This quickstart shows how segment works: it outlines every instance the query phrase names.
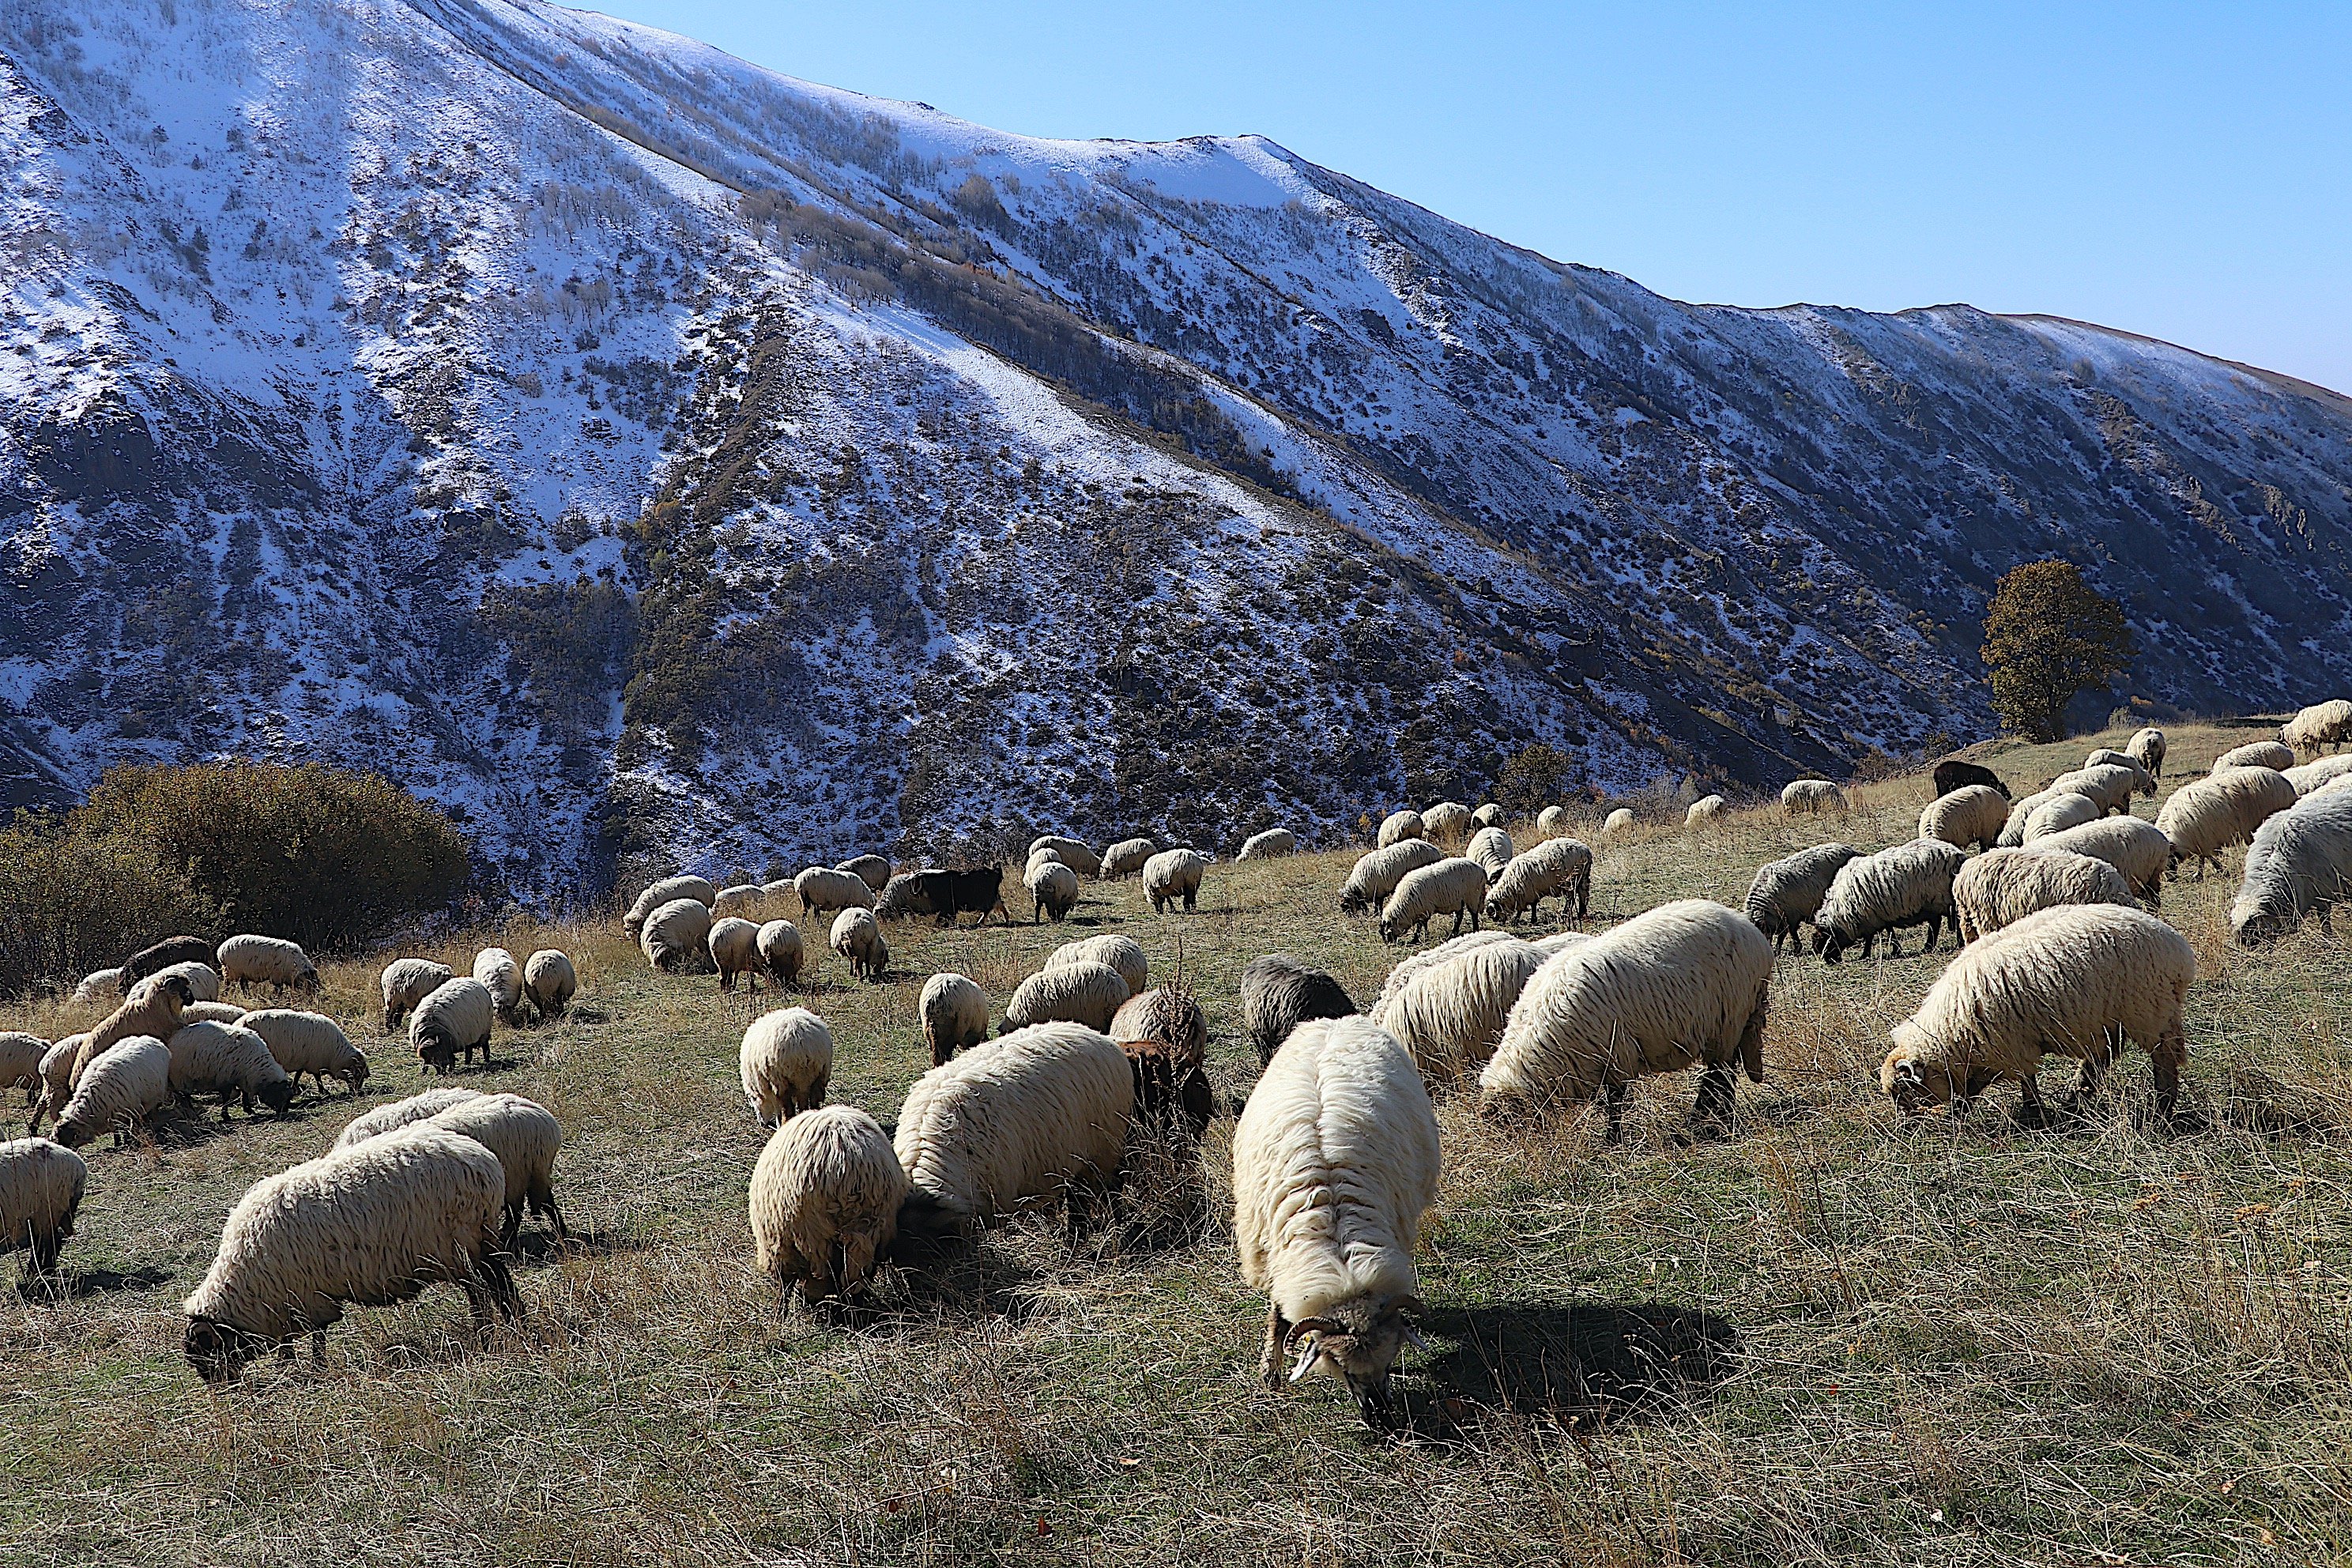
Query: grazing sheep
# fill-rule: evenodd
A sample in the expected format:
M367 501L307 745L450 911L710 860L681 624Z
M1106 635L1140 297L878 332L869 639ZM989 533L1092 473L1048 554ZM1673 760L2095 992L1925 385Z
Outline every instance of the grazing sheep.
M1420 813L1408 807L1389 814L1382 821L1376 837L1376 847L1386 847L1410 840L1427 840L1430 836L1426 823Z
M1571 826L1568 813L1563 806L1555 805L1544 807L1538 816L1537 825L1539 838L1546 839L1566 837L1570 833Z
M984 990L975 982L959 973L946 972L933 974L922 989L919 1002L919 1015L933 1067L945 1064L959 1051L979 1045L988 1037L989 1001Z
M1042 866L1056 864L1066 865L1056 850L1047 846L1035 850L1031 853L1024 868L1023 878L1025 886L1030 877ZM889 900L891 885L900 888L902 896L912 878L903 875L892 878L892 883L884 889L883 899L877 900L877 913L881 910L883 901Z
M2283 773L2294 787L2299 797L2308 795L2352 773L2352 753L2339 753L2284 770Z
M22 1282L32 1283L54 1275L61 1242L71 1237L88 1178L88 1164L79 1154L50 1140L32 1137L0 1142L0 1252L24 1250L28 1254Z
M2103 814L2109 811L2128 812L2138 773L2136 769L2102 765L2074 770L2062 774L2052 782L2049 788L2053 791L2069 791L2084 795L2097 803Z
M1185 911L1194 910L1202 875L1208 864L1207 859L1190 848L1179 847L1153 856L1143 868L1143 888L1156 913L1163 913L1181 898Z
M79 1048L87 1036L76 1035L59 1040L45 1052L40 1060L41 1090L29 1121L28 1135L37 1135L45 1120L62 1110L71 1093L70 1075Z
M869 909L853 908L841 910L831 929L828 943L835 952L850 963L854 973L869 984L884 978L889 961L889 950L877 922Z
M707 939L708 952L718 974L720 992L731 992L738 974L746 977L747 989L757 990L757 977L764 964L758 945L760 927L748 920L730 915L711 924Z
M1631 808L1620 807L1611 811L1604 820L1602 830L1604 836L1612 836L1630 830L1636 826L1636 818Z
M227 1024L239 1023L249 1015L249 1010L230 1004L216 1002L198 1002L183 1009L182 1019L184 1023L206 1022Z
M1686 810L1685 826L1693 826L1712 824L1719 820L1727 810L1728 803L1721 794L1711 794L1692 803Z
M520 1297L497 1249L496 1228L506 1189L506 1174L494 1152L471 1138L431 1125L412 1127L331 1153L254 1184L227 1217L215 1259L186 1302L185 1356L207 1384L233 1381L245 1360L309 1331L316 1359L323 1359L323 1331L341 1319L344 1303L382 1307L411 1300L431 1282L454 1281L466 1290L478 1331L487 1333L498 1311L520 1323Z
M403 958L387 964L381 973L380 985L383 1003L383 1027L387 1034L397 1028L412 1009L427 995L452 978L454 973L448 966L425 959Z
M556 1117L541 1104L519 1095L506 1093L474 1097L446 1107L430 1117L428 1124L468 1138L487 1148L498 1158L503 1173L503 1223L499 1237L500 1250L510 1250L527 1209L551 1226L559 1239L568 1239L571 1234L552 1194L551 1169L562 1141L562 1130Z
M2332 935L2331 906L2352 896L2352 790L2330 789L2314 795L2267 819L2257 831L2247 855L2242 882L2229 913L2234 941L2248 948L2262 948L2296 929L2306 916L2316 912L2323 931Z
M1424 838L1412 837L1369 852L1357 859L1341 890L1339 903L1343 912L1353 913L1379 908L1407 874L1446 858L1444 851Z
M999 1034L1008 1035L1026 1026L1057 1021L1076 1022L1101 1033L1131 994L1125 977L1108 964L1087 959L1046 968L1023 981L1007 1002Z
M2106 861L2069 850L2048 851L2038 846L2030 849L1995 849L1969 861L1954 878L1953 897L1962 945L2013 924L2031 913L2059 905L2105 903L2136 907L2130 889L2121 873Z
M1206 1017L1191 990L1179 984L1157 986L1129 998L1116 1013L1107 1034L1129 1058L1134 1079L1135 1116L1150 1124L1169 1125L1180 1114L1194 1138L1204 1131L1213 1113L1213 1093L1204 1068L1207 1036Z
M344 1084L347 1093L354 1097L371 1074L367 1058L352 1043L339 1022L318 1013L286 1009L259 1009L246 1016L241 1026L262 1038L277 1063L290 1076L299 1089L302 1075L310 1075L322 1097L326 1078L334 1077Z
M779 984L797 987L803 965L803 945L799 929L789 921L779 919L765 923L758 930L757 943L759 953L770 974Z
M1939 840L1963 849L1992 847L2006 825L2010 813L2010 802L1998 792L1983 785L1969 785L1936 798L1924 810L1918 823L1917 838Z
M1517 852L1507 831L1498 826L1485 826L1478 829L1472 835L1464 857L1479 864L1486 872L1489 886L1498 879Z
M121 980L124 971L121 966L92 971L79 982L72 993L70 999L77 1005L95 1005L103 998L110 1000L123 994Z
M2240 766L2187 784L2165 801L2154 824L2171 841L2173 864L2195 859L2201 880L2206 864L2221 870L2221 852L2231 846L2249 842L2263 822L2272 815L2293 806L2298 798L2294 783L2273 769Z
M2304 708L2280 730L2280 741L2298 752L2308 751L2315 754L2323 748L2333 748L2352 738L2352 701L2335 700Z
M741 915L757 910L764 900L764 889L759 883L736 884L719 890L711 905L714 917L720 918Z
M117 983L118 991L126 996L137 983L168 968L193 963L210 966L215 956L215 944L193 936L180 935L160 941L133 954L120 969Z
M1578 922L1589 917L1592 863L1591 848L1573 837L1555 837L1545 840L1512 858L1496 879L1486 898L1485 911L1487 920L1513 922L1537 910L1544 898L1556 895L1562 900L1564 916Z
M1276 953L1257 958L1245 968L1240 984L1240 1002L1244 1029L1263 1067L1300 1024L1312 1019L1345 1017L1359 1011L1339 981L1325 971L1312 968L1287 953Z
M2082 1059L2078 1093L2086 1098L2097 1092L2121 1034L2151 1055L2158 1110L2169 1121L2186 1054L2182 1007L2198 966L2188 940L2152 914L2113 905L2066 905L2030 914L1989 941L1969 945L1938 977L1914 1015L1891 1031L1892 1048L1881 1065L1880 1085L1909 1118L1929 1104L1953 1103L1956 1112L2002 1078L2020 1081L2025 1120L2043 1121L2035 1073L2045 1052Z
M1243 845L1237 858L1241 861L1261 860L1288 856L1296 852L1298 843L1297 835L1289 829L1277 827L1266 829L1250 837Z
M1367 1016L1375 1016L1420 974L1476 947L1519 939L1504 931L1484 930L1451 938L1422 951L1409 954L1393 965L1371 1007L1364 1010Z
M1439 1085L1473 1078L1493 1055L1512 1008L1528 982L1549 955L1535 945L1498 932L1500 940L1458 948L1441 963L1420 966L1402 984L1385 991L1368 1016L1403 1046L1425 1079Z
M223 983L220 975L209 963L190 962L165 967L133 986L125 994L127 1001L174 978L187 984L194 1001L214 1002L220 1000Z
M1125 1055L1106 1035L1077 1023L1060 1021L1014 1030L929 1070L909 1089L901 1104L893 1146L910 1185L898 1219L901 1234L921 1242L971 1237L982 1226L1031 1201L1066 1194L1068 1227L1074 1236L1115 1192L1135 1099L1132 1070Z
M2086 756L2084 770L2105 766L2118 767L2127 770L2133 776L2133 790L2136 794L2152 795L2156 793L2157 782L2154 775L2126 753L2105 748L2093 751Z
M2160 781L2167 751L2167 739L2162 729L2149 726L2137 731L2125 748L2125 754L2143 768L2153 778Z
M1828 889L1840 869L1862 852L1842 842L1817 845L1759 868L1743 905L1748 917L1769 939L1777 952L1783 940L1795 951L1802 925L1814 921Z
M990 913L1003 914L1008 926L1012 921L1002 892L1002 868L993 866L963 870L929 869L894 876L874 905L877 919L902 918L932 913L942 926L956 925L962 911L978 913L982 926Z
M417 1005L409 1020L409 1039L423 1069L446 1075L453 1070L461 1058L469 1062L475 1050L479 1049L488 1067L495 1006L490 991L478 981L461 976L445 983Z
M2170 860L2172 846L2167 836L2154 825L2135 816L2121 816L2093 821L2037 840L2032 847L2035 851L2065 851L2086 855L2114 866L2137 897L2149 909L2158 908L2164 873Z
M1502 825L1506 819L1504 808L1497 803L1488 802L1482 805L1472 813L1472 828L1475 829Z
M689 899L700 902L708 909L717 901L717 889L707 879L688 875L670 878L655 882L638 896L625 919L625 931L632 941L637 940L645 924L656 910L677 900Z
M1837 871L1814 919L1814 949L1828 963L1836 963L1847 947L1861 944L1865 958L1870 956L1878 934L1887 935L1890 956L1900 956L1899 931L1917 924L1927 926L1924 952L1933 951L1943 922L1957 920L1951 895L1951 881L1967 857L1958 847L1937 839L1920 839L1850 860Z
M763 1013L745 1029L739 1053L739 1069L747 1106L762 1126L774 1126L798 1113L824 1104L835 1047L828 1027L816 1014L801 1006Z
M1041 968L1051 970L1087 961L1106 964L1117 971L1129 985L1130 993L1144 991L1150 982L1148 959L1139 945L1126 936L1108 934L1065 943L1049 954Z
M1459 934L1465 916L1473 931L1479 927L1481 909L1487 890L1486 871L1475 861L1458 858L1443 860L1406 874L1383 908L1379 921L1384 943L1405 938L1418 942L1424 936L1431 919L1445 915L1453 915L1453 934Z
M1057 860L1034 866L1024 879L1024 884L1033 897L1033 923L1041 923L1049 914L1058 924L1079 900L1080 886L1075 868Z
M527 996L543 1019L562 1016L578 991L577 973L569 956L560 950L543 949L533 952L524 964L524 984Z
M2007 798L2011 793L2008 787L1992 770L1978 764L1956 759L1948 759L1937 764L1931 775L1936 795L1941 796L1969 785L1981 785L1994 789Z
M706 960L708 938L712 921L709 906L692 899L677 899L657 908L644 922L639 934L640 947L652 967L662 972L677 972L698 967Z
M793 886L792 879L786 878L769 881L761 885L762 901L763 905L793 894Z
M2052 791L2048 799L2035 807L2026 821L2019 847L2033 845L2038 840L2084 824L2100 820L2105 815L2095 800L2072 791Z
M1082 876L1094 877L1100 875L1103 858L1082 841L1066 836L1049 835L1034 839L1029 847L1029 854L1034 858L1040 850L1049 848L1055 851L1060 859Z
M170 1101L171 1051L161 1040L142 1036L126 1038L90 1062L64 1103L57 1122L57 1141L68 1148L79 1148L101 1132L113 1132L116 1146L121 1146L127 1133L143 1126Z
M850 872L813 867L800 872L793 880L805 920L854 908L871 910L875 907L875 891L863 878Z
M49 1042L33 1035L13 1031L0 1031L0 1092L13 1087L25 1089L26 1108L37 1107L46 1088L42 1068L44 1059L53 1048Z
M185 1008L201 998L186 975L167 970L139 983L122 1004L81 1038L68 1081L70 1088L77 1089L92 1064L121 1041L140 1037L166 1040L181 1026Z
M1137 837L1117 842L1105 851L1100 863L1100 877L1104 879L1116 879L1140 872L1151 857L1160 851L1157 840L1149 837Z
M1389 1373L1404 1342L1421 1342L1417 1324L1423 1315L1413 1262L1421 1217L1435 1201L1440 1166L1439 1133L1428 1093L1403 1047L1369 1019L1345 1018L1302 1024L1277 1052L1250 1094L1233 1135L1234 1226L1243 1280L1270 1299L1260 1373L1269 1388L1280 1388L1283 1358L1296 1353L1288 1380L1296 1384L1321 1368L1346 1384L1369 1426L1381 1430L1392 1425Z
M871 892L878 893L891 879L891 864L886 858L872 854L866 854L839 864L835 870L858 877Z
M866 1286L897 1236L898 1213L908 1194L908 1179L887 1134L868 1113L853 1106L838 1105L814 1110L781 1126L763 1148L751 1178L748 1209L757 1267L778 1282L781 1310L788 1311L795 1287L811 1308L829 1296L845 1303Z
M1780 801L1785 814L1790 816L1816 815L1826 812L1844 812L1848 804L1842 789L1834 782L1820 779L1800 779L1786 784L1780 795Z
M378 1107L357 1117L344 1128L331 1147L340 1151L384 1133L430 1119L455 1105L487 1097L479 1090L459 1088L442 1088L421 1092L403 1100Z
M1424 829L1430 838L1442 844L1460 844L1466 840L1472 830L1472 814L1468 806L1454 802L1444 802L1429 808L1421 815Z
M2046 789L2012 802L2005 826L1996 839L1995 847L2021 847L2026 827L2035 811L2050 802L2074 792Z
M512 952L499 945L478 950L472 966L472 977L482 984L490 994L497 1017L512 1027L525 1024L525 995L521 968Z

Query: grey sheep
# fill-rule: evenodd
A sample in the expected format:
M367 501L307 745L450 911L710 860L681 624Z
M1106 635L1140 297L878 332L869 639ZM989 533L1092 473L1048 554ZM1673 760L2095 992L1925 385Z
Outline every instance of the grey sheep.
M1356 1014L1357 1007L1337 978L1285 952L1260 957L1246 967L1241 981L1240 998L1244 1030L1263 1067L1300 1023L1318 1018L1336 1018Z
M1767 936L1776 952L1784 940L1793 951L1797 947L1801 927L1814 920L1831 884L1840 869L1862 852L1843 843L1819 844L1759 868L1743 905L1748 919Z

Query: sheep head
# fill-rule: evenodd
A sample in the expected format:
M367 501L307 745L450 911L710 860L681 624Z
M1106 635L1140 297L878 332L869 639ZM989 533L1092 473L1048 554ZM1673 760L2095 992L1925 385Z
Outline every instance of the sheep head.
M289 1077L285 1080L265 1084L255 1091L255 1096L275 1114L281 1117L287 1114L296 1095L297 1086Z
M1383 1302L1366 1299L1340 1305L1329 1315L1308 1318L1291 1326L1285 1349L1296 1357L1288 1379L1295 1384L1321 1369L1342 1381L1355 1398L1368 1426L1376 1430L1388 1430L1394 1423L1388 1381L1396 1357L1407 1342L1424 1351L1430 1349L1417 1329L1427 1310L1417 1296L1407 1296Z
M206 1384L218 1385L236 1381L243 1364L267 1347L259 1338L226 1323L203 1317L189 1318L184 1338L184 1351L186 1358Z
M1926 1043L1916 1025L1906 1021L1891 1031L1892 1048L1883 1062L1879 1075L1882 1089L1908 1117L1929 1106L1948 1103L1953 1097L1953 1085L1949 1069L1927 1059Z

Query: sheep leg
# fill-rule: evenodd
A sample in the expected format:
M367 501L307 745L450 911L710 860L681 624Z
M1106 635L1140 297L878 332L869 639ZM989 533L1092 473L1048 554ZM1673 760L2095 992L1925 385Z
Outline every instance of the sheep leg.
M1736 1090L1732 1067L1727 1064L1708 1065L1702 1073L1689 1122L1695 1135L1712 1141L1729 1137L1732 1127Z
M2160 1036L2150 1054L2157 1103L2159 1113L2168 1125L2176 1116L2180 1072L2185 1059L2185 1036L2176 1027Z
M313 1329L310 1335L312 1367L317 1370L324 1370L326 1355L326 1336L324 1329Z
M2049 1124L2049 1118L2039 1090L2038 1077L2031 1069L2020 1076L2021 1100L2019 1120L2021 1125L2031 1128L2043 1128Z
M467 1297L473 1329L478 1341L487 1343L495 1327L496 1321L488 1289L479 1276L481 1267L478 1264L477 1270L461 1277L457 1282Z
M1609 1146L1615 1146L1622 1142L1622 1117L1629 1086L1621 1080L1608 1085L1604 1093L1604 1110L1607 1121L1605 1142Z
M1270 1301L1265 1337L1259 1367L1261 1379L1269 1390L1278 1392L1284 1387L1283 1357L1291 1326L1284 1317L1278 1305Z

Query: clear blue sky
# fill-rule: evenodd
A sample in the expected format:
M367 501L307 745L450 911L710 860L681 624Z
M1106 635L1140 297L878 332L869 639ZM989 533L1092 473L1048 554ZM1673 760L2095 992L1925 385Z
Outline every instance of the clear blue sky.
M1038 135L1149 139L1247 131L1478 228L1561 259L1611 268L1678 299L1764 306L1803 300L1886 310L1959 300L1999 311L2051 311L2142 332L2352 391L2352 4L1805 5L1299 4L938 4L929 0L602 0L593 7L689 35L786 74L881 96L918 100L995 129Z

